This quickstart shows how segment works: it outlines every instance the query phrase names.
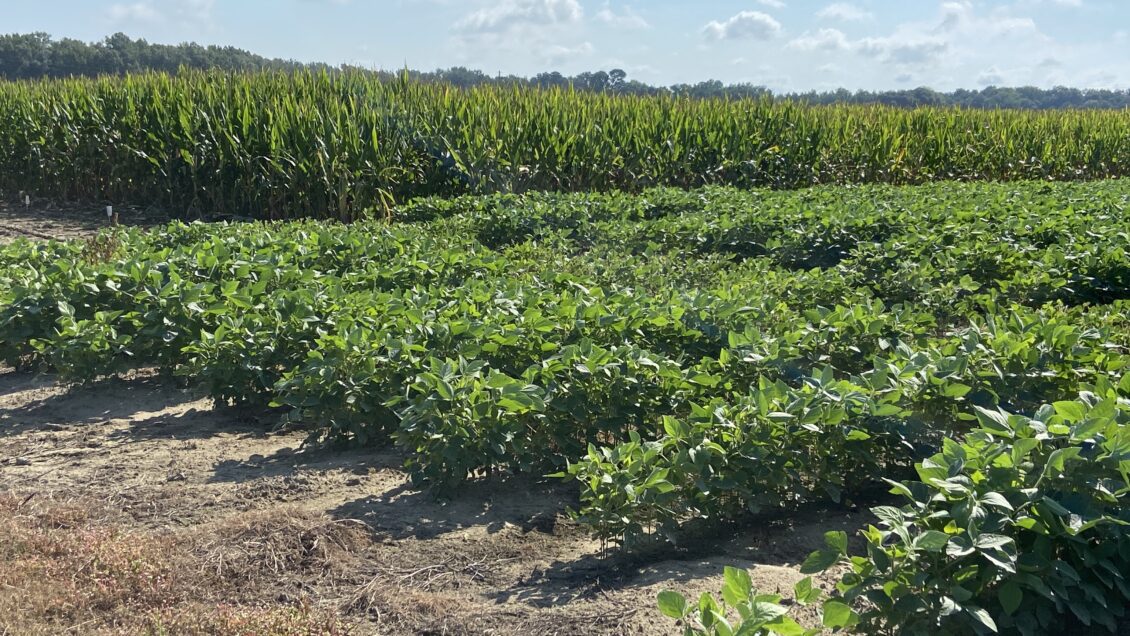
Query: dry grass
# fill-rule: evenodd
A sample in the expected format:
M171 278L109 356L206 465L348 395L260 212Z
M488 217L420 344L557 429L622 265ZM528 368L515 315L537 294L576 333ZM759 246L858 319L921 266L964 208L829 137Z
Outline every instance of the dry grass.
M441 634L450 635L483 632L472 632L473 617L484 614L479 608L447 595L390 584L384 579L379 577L360 587L343 608L351 614L365 616L385 630L395 633Z
M277 595L275 602L262 603L266 590L303 577L331 580L368 539L367 530L286 510L236 519L214 528L202 528L183 534L127 530L113 522L112 513L98 505L80 500L59 502L0 493L0 589L0 634L104 633L109 634L262 634L281 635L344 634L350 631L332 609L315 605L307 595Z
M372 531L362 522L351 520L332 520L295 509L282 508L266 512L248 513L231 518L200 533L193 551L197 562L216 578L238 586L265 580L276 580L289 574L299 574L333 583L346 574L356 562L356 556L373 541Z
M219 634L237 636L303 636L348 634L349 630L331 613L303 604L296 607L282 607L232 606L201 604L187 604L180 607L150 614L146 628L147 633L157 635L192 635Z

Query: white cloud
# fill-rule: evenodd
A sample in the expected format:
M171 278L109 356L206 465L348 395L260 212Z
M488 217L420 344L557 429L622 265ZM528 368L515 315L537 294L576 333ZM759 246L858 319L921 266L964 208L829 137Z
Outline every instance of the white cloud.
M853 4L847 3L833 3L820 10L816 14L818 18L829 20L850 21L864 21L874 18L873 14Z
M1016 18L1001 18L993 21L988 25L992 33L1003 35L1014 35L1027 32L1034 33L1039 32L1033 19L1026 17L1018 17Z
M497 0L490 2L483 1L478 9L466 14L454 23L448 44L455 52L456 59L468 66L488 66L496 69L513 68L513 60L522 60L527 69L526 74L542 71L547 67L558 67L575 72L585 67L592 68L591 60L583 61L597 49L593 42L585 39L583 30L586 15L580 0ZM454 1L449 6L458 6ZM416 2L424 0L402 0ZM434 3L440 0L427 0Z
M555 65L570 61L578 57L590 54L594 51L594 47L591 43L586 41L572 47L561 45L550 45L542 50L540 56L546 63Z
M458 64L494 72L530 75L549 68L572 74L597 68L634 68L646 62L654 67L647 79L655 83L694 82L715 77L725 82L784 83L799 89L840 86L869 90L925 85L941 90L1012 84L1130 87L1130 32L1125 20L1126 0L930 0L901 3L897 12L877 0L822 0L804 3L786 0L743 0L694 23L680 23L678 14L659 10L655 0L293 0L317 28L341 24L340 37L310 40L300 37L302 27L278 25L279 46L271 54L332 62L370 60L372 66L440 67ZM93 0L103 33L123 32L155 41L215 41L249 45L242 26L230 20L227 9L240 4L238 0ZM426 20L449 26L447 31L428 41L406 45L382 32ZM680 33L693 39L679 47L672 37ZM699 7L725 6L707 2Z
M824 50L846 50L851 46L845 34L837 29L827 28L822 28L814 33L807 32L789 42L786 46L791 49L803 51Z
M177 5L179 5L176 11L179 15L200 20L210 20L212 16L212 11L215 4L215 0L184 0Z
M934 32L963 32L983 31L993 34L1012 34L1027 31L1034 32L1038 30L1033 19L1029 17L1015 16L999 10L983 17L977 14L972 3L968 0L943 2L941 6L941 21Z
M481 9L466 16L456 24L456 29L469 32L504 32L516 27L531 25L537 26L576 23L582 20L584 12L578 0L505 0L490 7Z
M604 58L604 60L599 66L604 69L617 69L625 71L631 79L638 78L642 76L655 76L659 73L656 68L648 64L634 64L622 58L614 57Z
M939 32L946 31L956 31L962 29L968 29L970 25L978 21L972 2L968 0L954 0L941 3L941 21L935 31Z
M624 12L619 14L613 11L607 3L596 15L597 20L606 24L620 28L629 29L646 29L650 28L650 24L630 7L625 7Z
M157 22L163 19L162 14L149 2L136 2L131 4L121 3L117 3L110 6L107 10L107 15L112 22Z
M116 3L109 6L106 11L107 18L114 23L161 23L170 22L181 23L190 22L200 24L210 24L215 0L140 0L132 3Z
M717 40L750 39L768 40L778 35L782 30L781 24L772 17L764 13L755 11L743 11L723 22L711 21L701 30L708 39Z
M1071 9L1083 8L1085 4L1083 0L1014 0L1014 6L1019 7L1048 6Z
M1119 76L1113 72L1108 70L1094 70L1083 74L1079 85L1097 88L1115 89L1120 88ZM1080 80L1076 78L1077 83Z
M982 86L999 85L1004 84L1004 78L1000 70L994 65L983 71L978 75L976 80L978 84Z
M917 65L930 63L935 61L948 51L950 45L946 40L935 38L920 38L905 39L892 36L890 37L865 38L857 42L855 48L863 54L877 58L885 62L906 65Z

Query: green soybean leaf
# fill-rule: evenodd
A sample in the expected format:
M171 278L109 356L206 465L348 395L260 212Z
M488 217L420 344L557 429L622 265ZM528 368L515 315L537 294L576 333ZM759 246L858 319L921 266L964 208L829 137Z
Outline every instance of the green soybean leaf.
M983 550L994 550L1013 545L1013 539L1009 537L995 534L986 533L978 536L974 539L974 544L976 548Z
M1020 606L1023 600L1023 591L1020 586L1012 582L1008 582L1003 585L998 592L998 598L1004 611L1010 615L1015 613Z
M1053 404L1056 413L1068 421L1072 423L1082 421L1086 416L1086 410L1085 406L1078 402L1072 401L1060 401Z
M683 618L686 614L688 609L688 605L684 596L676 592L670 591L661 591L658 595L658 609L665 615L672 618L679 619Z
M775 620L787 614L788 609L776 603L762 602L754 602L751 607L752 612L750 616L753 623L767 623Z
M979 623L989 630L994 633L998 632L998 628L995 622L987 611L981 608L973 606L965 606L964 611L972 617Z
M842 531L830 531L825 533L824 537L826 545L842 554L847 554L847 533Z
M1067 461L1077 457L1082 449L1074 445L1073 447L1061 448L1054 451L1049 456L1042 475L1041 479L1051 475L1062 473L1065 469Z
M802 574L814 574L822 572L839 562L841 552L834 550L821 550L812 553L801 565L800 570Z
M813 585L811 577L805 577L794 586L794 595L797 601L802 604L810 604L816 602L821 597L821 591Z
M945 397L954 398L960 398L966 396L972 389L972 387L961 383L947 383L943 393Z
M977 414L977 418L981 427L990 432L997 435L1008 438L1012 437L1014 433L1013 429L1009 422L1007 414L999 410L990 410L977 406L975 409Z
M752 590L752 580L747 570L725 566L724 573L723 597L730 606L736 606L749 598Z
M995 492L990 492L981 496L981 501L984 505L1004 510L1012 511L1014 508L1004 496L1003 494Z
M832 629L846 629L854 626L858 624L859 618L858 614L847 605L839 601L830 600L823 603L823 617L822 622L825 627Z
M804 628L794 620L787 616L783 616L766 623L763 627L770 630L773 635L780 636L815 636L819 631ZM736 633L743 636L759 636L760 632L754 623L749 623L749 629L745 630L746 624Z
M914 547L930 552L939 552L944 551L946 546L949 542L950 536L943 532L932 530L928 530L915 538L913 543Z

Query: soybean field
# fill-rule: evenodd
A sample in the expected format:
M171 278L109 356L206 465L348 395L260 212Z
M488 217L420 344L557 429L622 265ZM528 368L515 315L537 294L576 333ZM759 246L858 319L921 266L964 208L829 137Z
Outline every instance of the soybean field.
M268 415L323 446L391 449L417 490L456 501L474 485L518 477L549 480L572 494L564 516L603 543L602 559L686 549L704 532L825 509L870 509L858 537L833 529L802 563L796 588L761 595L745 570L726 567L723 599L660 593L658 609L695 633L817 633L821 628L874 633L1048 633L1072 629L1119 630L1130 595L1130 427L1130 187L1116 179L1081 183L1042 182L827 186L804 189L652 188L636 193L526 193L416 199L395 209L398 221L174 224L151 230L118 228L86 240L14 243L0 250L0 354L7 365L81 383L151 368L161 382L196 386L217 403Z

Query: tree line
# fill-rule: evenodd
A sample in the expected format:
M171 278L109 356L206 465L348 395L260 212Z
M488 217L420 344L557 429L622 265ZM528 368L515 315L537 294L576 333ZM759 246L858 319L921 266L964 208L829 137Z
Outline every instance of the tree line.
M239 71L299 69L308 66L298 62L278 59L270 59L230 46L204 46L193 43L170 45L150 43L143 39L133 39L122 33L112 35L99 42L90 43L68 38L56 40L46 33L0 35L0 77L8 80L116 75L149 71L176 73L182 68Z
M1130 90L990 86L979 90L960 89L952 92L940 92L924 87L905 90L871 91L840 89L826 92L776 93L763 86L748 83L725 84L717 80L658 87L629 78L624 70L585 72L570 77L558 72L544 72L531 77L492 75L462 66L432 71L406 71L416 81L442 82L461 87L495 84L547 87L572 87L577 90L642 95L672 94L686 97L733 99L758 98L787 99L820 105L837 104L880 104L909 108L921 106L958 106L967 108L1060 109L1130 109ZM0 78L9 80L109 75L154 71L174 74L183 69L217 69L231 71L286 70L309 69L331 72L348 69L373 73L391 79L401 72L395 72L268 58L232 46L204 46L194 43L170 45L152 43L117 33L93 44L69 38L55 39L45 33L0 35Z

